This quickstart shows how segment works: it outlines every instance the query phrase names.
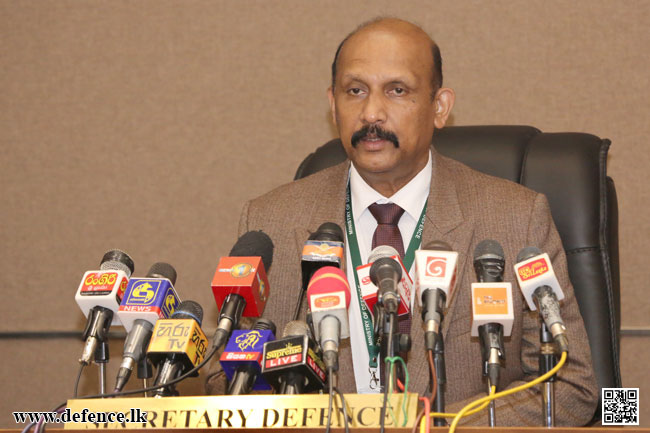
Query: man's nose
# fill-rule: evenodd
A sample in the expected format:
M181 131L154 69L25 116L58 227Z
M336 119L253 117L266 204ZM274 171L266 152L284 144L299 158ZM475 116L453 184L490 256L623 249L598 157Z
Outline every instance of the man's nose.
M361 121L367 124L383 123L386 119L386 111L385 102L381 95L374 93L370 93L365 100L361 114Z

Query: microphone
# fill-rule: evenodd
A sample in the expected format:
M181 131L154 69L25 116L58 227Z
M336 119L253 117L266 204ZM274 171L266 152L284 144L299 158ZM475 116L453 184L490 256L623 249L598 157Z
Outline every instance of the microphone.
M293 317L294 321L298 319L302 306L304 295L310 281L315 272L321 268L327 266L332 266L340 268L343 257L344 246L342 229L335 223L327 222L320 225L316 232L310 235L303 248L301 256L302 280L302 287Z
M402 266L390 256L394 255L388 249L394 250L394 248L385 245L375 248L371 253L372 263L369 273L372 283L378 287L378 293L377 302L384 307L386 312L390 314L396 314L400 300L398 293L398 284L402 277Z
M304 245L301 257L302 279L302 287L303 291L307 290L308 284L315 272L321 268L327 266L333 266L340 268L344 250L343 235L342 229L336 223L326 222L319 227L309 238Z
M128 381L135 365L146 360L146 349L150 341L154 325L158 319L166 319L170 317L180 300L173 286L176 282L177 274L174 268L167 263L159 262L152 265L145 278L131 278L128 284L117 315L128 333L124 343L123 358L116 379L115 392L120 392Z
M155 387L160 387L156 392L156 397L168 396L176 394L174 385L167 385L170 381L192 369L202 362L207 352L208 341L201 328L201 324L203 316L203 311L200 305L193 301L182 301L169 319L161 319L156 322L147 352L148 359L158 366L157 376L154 383Z
M443 315L449 295L454 289L456 281L458 253L451 251L451 247L445 242L439 241L430 243L422 249L415 251L415 281L417 298L422 310L422 318L425 325L425 345L427 350L434 350L436 335L439 335L439 330L443 319Z
M457 273L458 253L452 251L450 246L442 241L434 241L415 252L415 279L417 299L422 309L421 313L425 329L425 350L432 352L437 385L436 396L431 408L436 412L445 413L446 369L444 354L444 342L440 332L440 328L449 296L455 287ZM445 419L435 418L435 426L446 425Z
M323 358L326 368L338 372L338 351L340 338L349 338L350 334L349 330L348 311L351 296L348 282L344 273L339 268L328 266L320 269L312 277L306 290L316 337L323 351Z
M359 266L356 270L363 300L370 311L375 311L375 305L378 301L378 295L381 292L376 284L371 278L370 271L375 261L382 259L392 259L399 267L401 271L401 276L398 280L397 287L397 294L399 295L397 313L398 316L408 315L410 311L410 301L413 288L413 283L408 272L405 268L399 254L394 248L387 245L381 245L372 250L369 256L368 264ZM385 266L396 266L387 260L382 260L380 264L383 270L389 269ZM377 316L374 320L377 321Z
M253 390L271 390L270 386L260 373L263 353L264 344L275 339L276 326L272 321L262 318L258 318L252 330L234 330L220 358L220 363L230 384L227 391L227 395L239 395L248 394Z
M215 300L220 311L218 326L213 339L213 348L217 349L227 342L233 329L238 328L240 317L260 317L264 310L269 294L269 285L266 272L271 266L274 246L270 238L263 231L249 231L240 237L232 249L229 257L221 257L212 282L212 289Z
M262 370L262 374L269 384L280 394L300 394L324 389L326 379L325 366L317 352L316 344L309 335L309 329L306 323L301 321L292 321L287 323L283 331L283 338L278 340L266 342L264 346Z
M474 254L474 266L479 283L472 283L471 289L472 295L472 323L471 336L478 336L481 342L481 347L483 362L483 374L488 376L489 384L497 386L499 378L501 360L505 358L505 351L502 337L511 335L514 318L511 282L503 282L503 275L505 260L503 249L499 243L493 240L484 240L477 245Z
M520 251L517 257L517 262L514 267L515 272L520 288L529 307L532 311L539 310L540 315L561 351L568 351L568 340L566 334L566 328L560 313L559 301L564 299L564 294L553 270L552 264L549 256L536 247L526 247Z
M503 277L505 262L503 247L497 241L491 240L484 240L477 245L474 254L474 266L479 282L484 283L495 282L499 282L503 281Z
M128 254L120 250L114 249L105 253L100 264L100 271L89 271L85 273L75 296L75 300L87 318L86 326L83 332L85 343L79 362L84 365L88 365L99 343L106 342L111 324L119 325L120 321L114 313L117 311L131 275L134 270L134 262Z

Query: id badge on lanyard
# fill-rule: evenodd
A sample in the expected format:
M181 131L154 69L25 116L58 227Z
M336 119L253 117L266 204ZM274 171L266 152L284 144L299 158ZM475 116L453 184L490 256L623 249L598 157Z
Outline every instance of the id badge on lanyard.
M352 264L356 290L363 328L363 333L369 356L370 389L379 389L379 368L378 364L379 352L379 347L375 342L373 320L372 315L364 301L361 292L360 284L356 270L361 264L360 253L353 219L351 199L350 185L348 181L345 208L345 215L346 235ZM410 269L413 263L416 249L420 246L422 233L426 214L427 202L425 202L418 224L409 243L403 262L407 270Z

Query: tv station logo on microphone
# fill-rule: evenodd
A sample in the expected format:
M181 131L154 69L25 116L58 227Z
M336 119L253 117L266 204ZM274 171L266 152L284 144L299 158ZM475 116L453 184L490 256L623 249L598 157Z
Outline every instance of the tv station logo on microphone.
M334 241L324 241L308 240L305 244L303 248L301 260L304 261L328 261L334 263L340 264L343 257L344 245L342 242Z
M79 294L83 296L101 296L110 294L118 285L116 293L117 299L119 303L122 299L129 280L126 276L114 271L90 271L86 273L79 289Z
M228 341L225 348L220 357L219 361L228 380L231 381L238 368L243 365L249 365L259 371L262 361L264 344L269 341L273 341L276 338L271 330L234 330L231 337ZM258 390L270 390L271 388L262 375L258 375L253 389Z
M231 275L236 278L243 278L249 275L250 273L255 271L255 270L250 264L246 263L240 263L231 267L230 272Z
M427 260L425 270L425 276L430 277L440 278L444 278L446 273L447 262L447 258L443 257L437 257L427 257Z
M239 335L235 340L236 343L240 350L244 350L250 347L251 349L256 347L255 346L259 343L262 336L259 331L254 330L247 333Z
M147 352L147 356L153 360L160 359L161 356L167 356L169 353L178 355L183 361L189 361L193 367L199 364L205 357L209 343L207 338L201 329L199 324L193 319L161 319L156 322L153 333Z
M159 313L159 317L166 318L171 316L180 302L170 282L166 280L145 278L135 278L130 281L127 288L124 301L120 305L120 311L144 313L145 312L154 312Z
M152 285L152 281L142 280L133 285L133 289L131 291L129 295L128 302L132 304L147 305L151 305L157 291L160 287L160 282L153 282L154 285Z
M301 337L297 337L295 342L290 340L288 341L278 342L278 344L283 344L283 347L273 350L267 351L265 355L265 368L271 368L294 364L300 364L303 360L303 341Z
M505 285L500 287L495 285L487 287L476 286L474 290L474 310L476 314L484 315L487 314L508 314L508 289Z
M319 297L314 297L313 303L315 308L322 309L327 309L331 308L336 307L342 304L341 296L327 294Z
M549 266L545 258L543 257L536 260L529 262L522 266L517 270L519 277L522 281L526 281L544 274L549 271Z

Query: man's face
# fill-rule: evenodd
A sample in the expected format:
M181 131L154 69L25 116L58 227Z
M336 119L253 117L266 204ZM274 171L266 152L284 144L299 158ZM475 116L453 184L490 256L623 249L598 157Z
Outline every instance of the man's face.
M449 110L441 119L439 98L433 98L432 78L433 64L430 42L418 33L396 32L381 28L363 30L350 38L345 44L339 56L335 88L328 91L332 112L345 150L359 172L366 179L393 181L397 179L409 180L426 165L429 149L434 128L443 126Z

